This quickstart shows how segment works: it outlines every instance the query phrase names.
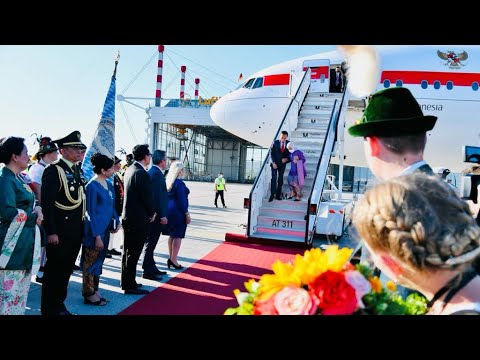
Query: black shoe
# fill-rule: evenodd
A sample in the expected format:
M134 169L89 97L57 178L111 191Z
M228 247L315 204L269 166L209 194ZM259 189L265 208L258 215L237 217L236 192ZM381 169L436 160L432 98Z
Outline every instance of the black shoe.
M112 258L112 254L111 254L107 252L105 256L105 258Z
M275 199L278 200L282 200L281 196L276 196Z
M166 275L168 273L165 271L161 271L157 269L154 271L154 274L162 276L162 275Z
M149 292L148 290L142 289L135 288L131 289L128 289L123 292L126 294L130 294L139 295L148 294Z
M36 276L36 282L42 284L43 284L43 277L39 278L41 277Z
M57 315L67 316L71 315L75 315L73 314L67 310L66 309L64 310L59 312Z
M142 276L143 278L157 281L161 281L162 279L162 277L158 275L154 274L143 274Z
M141 288L143 285L139 283L137 283L133 286L136 288Z
M223 208L227 208L224 204Z
M272 194L271 196L270 196L268 201L271 202L273 201L274 197Z
M180 265L175 265L171 259L168 259L167 264L167 265L170 270L171 265L174 269L182 269L183 267L183 266L179 264Z
M102 298L101 298L97 301L92 301L85 297L84 300L84 304L87 304L97 306L105 306L107 303L106 299Z
M75 264L74 265L72 269L73 271L77 271L81 270L81 268Z
M109 254L118 256L121 255L122 255L122 253L113 248L113 249L108 251Z

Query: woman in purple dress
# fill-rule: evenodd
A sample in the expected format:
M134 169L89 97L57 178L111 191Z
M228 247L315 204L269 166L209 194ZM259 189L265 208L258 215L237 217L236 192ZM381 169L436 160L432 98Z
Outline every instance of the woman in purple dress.
M304 184L305 177L307 176L305 165L306 160L304 154L300 150L296 150L292 142L287 143L287 148L290 153L290 158L291 164L290 171L288 177L288 182L290 189L290 194L288 199L291 199L295 198L294 201L301 201L301 191Z

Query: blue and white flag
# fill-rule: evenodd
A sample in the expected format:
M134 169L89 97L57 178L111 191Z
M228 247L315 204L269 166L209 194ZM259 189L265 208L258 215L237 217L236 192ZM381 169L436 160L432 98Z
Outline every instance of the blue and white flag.
M93 154L98 152L114 159L115 153L115 108L116 86L116 70L118 62L118 58L115 64L115 70L111 80L110 88L109 88L104 105L102 115L92 142L87 151L82 164L82 170L83 168L85 178L89 181L94 176L93 167L91 161L91 157Z

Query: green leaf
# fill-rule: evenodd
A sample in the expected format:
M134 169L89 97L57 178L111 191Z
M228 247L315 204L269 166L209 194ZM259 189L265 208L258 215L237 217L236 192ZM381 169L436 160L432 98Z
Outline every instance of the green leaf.
M225 310L224 315L233 315L237 314L239 308L229 308Z

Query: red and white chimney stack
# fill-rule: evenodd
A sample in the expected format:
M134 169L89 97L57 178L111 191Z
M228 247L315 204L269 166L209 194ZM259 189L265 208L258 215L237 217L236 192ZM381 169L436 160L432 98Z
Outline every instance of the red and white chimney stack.
M180 91L180 99L184 99L184 94L185 82L185 78L186 66L184 65L182 66L181 67L181 74Z
M158 45L158 51L159 53L158 58L157 81L155 99L155 106L160 108L161 104L161 94L162 82L163 62L163 58L164 46L162 45Z
M201 79L197 78L195 80L195 101L198 101L199 95L199 84L200 80Z

